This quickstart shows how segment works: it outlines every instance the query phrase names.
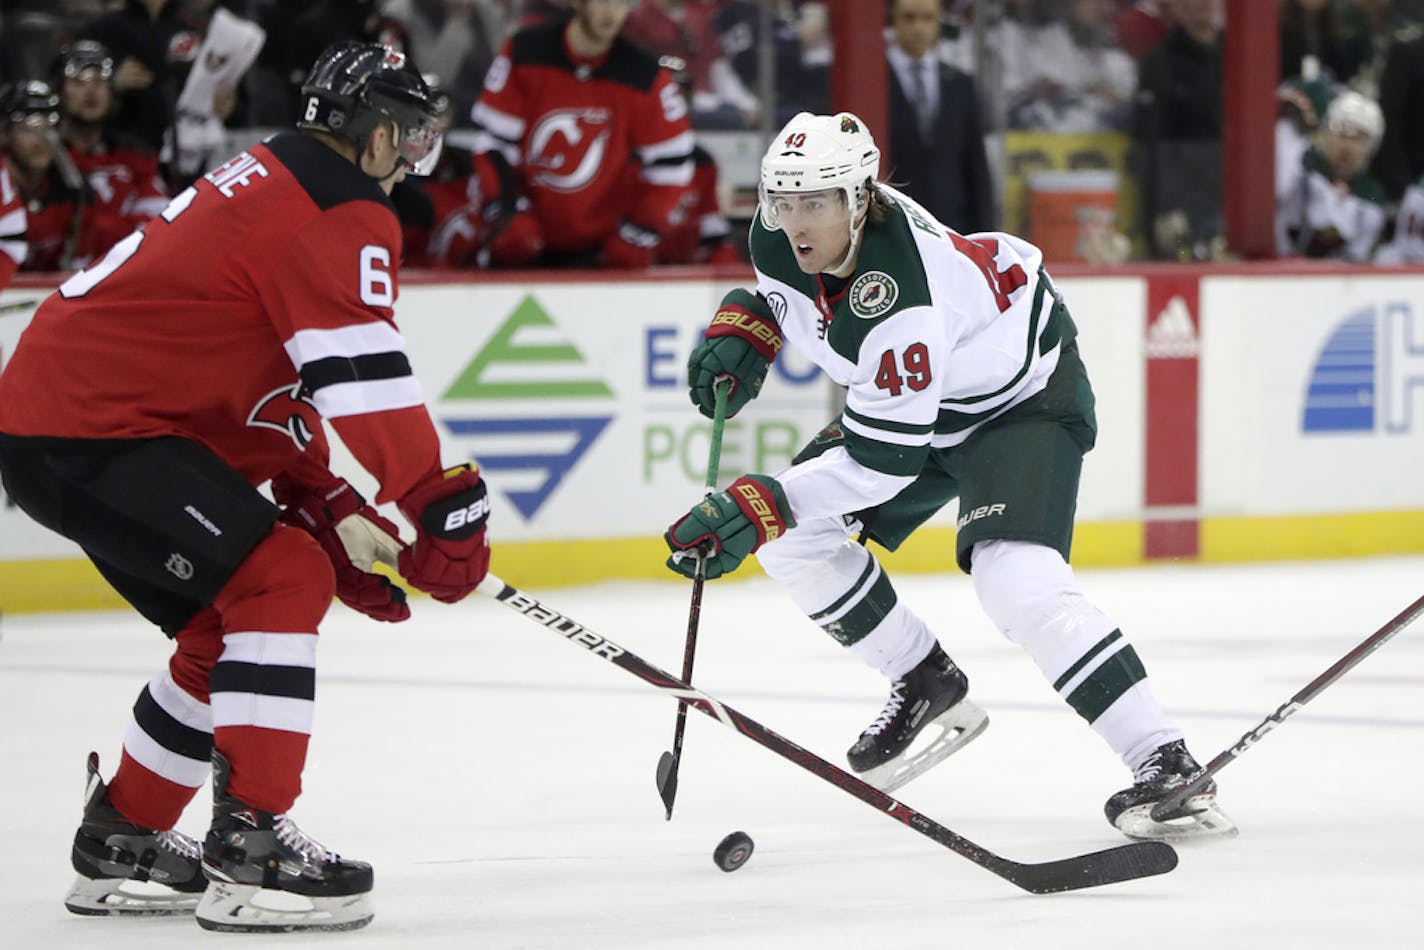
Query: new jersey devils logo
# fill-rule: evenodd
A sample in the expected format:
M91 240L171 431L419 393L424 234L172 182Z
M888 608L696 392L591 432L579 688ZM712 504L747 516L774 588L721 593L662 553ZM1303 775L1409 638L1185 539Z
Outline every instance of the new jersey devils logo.
M314 404L302 389L303 384L299 381L292 385L277 388L265 396L252 411L247 421L248 425L264 427L281 432L293 440L298 449L304 450L309 445L320 425L320 416Z
M554 110L541 117L528 137L528 166L533 170L533 181L545 187L564 192L576 191L588 185L596 176L604 161L611 129L609 110L602 108Z

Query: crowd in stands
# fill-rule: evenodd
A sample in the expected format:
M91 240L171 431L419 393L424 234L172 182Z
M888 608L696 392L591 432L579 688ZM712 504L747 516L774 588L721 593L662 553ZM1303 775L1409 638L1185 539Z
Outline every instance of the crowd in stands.
M727 219L727 189L701 137L711 134L763 135L800 111L830 112L831 40L827 5L815 0L61 0L3 0L0 4L0 286L17 270L67 270L87 266L227 154L194 149L193 121L234 129L287 127L299 108L297 87L320 51L339 38L378 41L408 56L439 92L452 136L433 176L405 181L393 196L405 229L406 266L460 268L561 266L626 267L738 260L742 230ZM887 176L943 221L966 233L1004 226L1002 142L1018 133L1118 137L1127 143L1137 219L1129 224L1138 257L1196 261L1226 256L1221 190L1223 0L889 0L885 30L888 85ZM1394 263L1424 261L1424 0L1271 0L1280 4L1280 89L1276 144L1277 248L1280 255ZM265 40L239 81L202 88L195 107L193 68L219 14L259 28Z

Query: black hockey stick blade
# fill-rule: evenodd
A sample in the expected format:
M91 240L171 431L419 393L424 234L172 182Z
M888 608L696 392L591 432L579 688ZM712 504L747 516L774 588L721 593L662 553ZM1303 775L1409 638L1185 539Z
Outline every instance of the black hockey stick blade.
M656 776L657 787L666 810L666 820L671 820L677 787L678 776L677 761L671 751L664 751L661 755L657 765Z
M1177 809L1187 798L1209 782L1219 771L1250 748L1268 732L1283 723L1286 718L1308 703L1360 662L1424 614L1424 594L1342 657L1239 739L1237 743L1218 754L1194 779L1163 799L1152 808L1151 817L1159 821Z
M1045 863L1027 864L1004 860L1005 867L995 872L1030 893L1047 894L1099 886L1163 874L1173 870L1178 864L1178 853L1164 841L1130 843L1101 851Z
M819 757L740 712L653 665L610 640L490 574L480 584L478 590L592 654L620 668L837 787L897 821L1030 893L1045 894L1112 884L1167 873L1177 865L1176 851L1163 841L1137 842L1083 855L1042 863L1022 863L1006 859L972 842L848 772Z

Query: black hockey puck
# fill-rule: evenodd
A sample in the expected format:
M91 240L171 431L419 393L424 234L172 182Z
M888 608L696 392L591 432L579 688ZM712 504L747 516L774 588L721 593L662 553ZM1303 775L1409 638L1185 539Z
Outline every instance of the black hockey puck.
M750 836L743 832L737 831L725 836L713 852L714 861L721 870L728 872L737 870L748 861L754 849L754 843Z

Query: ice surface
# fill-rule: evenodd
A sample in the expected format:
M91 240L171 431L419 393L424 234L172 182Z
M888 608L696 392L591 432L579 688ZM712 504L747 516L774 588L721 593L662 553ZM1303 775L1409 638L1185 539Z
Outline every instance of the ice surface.
M1424 920L1424 812L1418 807L1424 728L1424 620L1397 637L1221 773L1222 803L1243 829L1238 839L1181 846L1181 867L1160 878L1047 897L1030 896L697 712L690 713L675 818L666 823L653 779L659 755L671 745L675 705L640 681L499 605L480 597L450 608L422 598L404 626L378 625L337 606L323 629L317 720L297 823L332 848L376 865L376 920L355 934L249 938L280 946L551 948L1132 948L1414 947ZM4 617L0 624L0 842L0 944L7 948L165 948L244 940L201 932L191 920L83 919L63 911L70 843L80 810L86 752L97 748L111 776L130 705L145 681L166 662L168 643L133 614ZM1424 557L1241 566L1176 566L1079 572L1088 596L1120 622L1146 662L1158 695L1204 763L1424 592ZM1100 815L1104 799L1127 782L1127 771L1052 692L1026 655L1000 638L979 612L966 577L897 577L900 594L930 621L992 719L988 732L959 755L898 791L900 799L971 840L1013 859L1039 862L1121 843ZM713 695L834 763L885 701L885 683L803 619L768 580L708 583L694 681ZM688 587L673 581L528 592L666 670L680 670ZM712 849L731 830L751 833L757 851L739 872L714 867ZM179 827L201 836L208 798L202 793Z

